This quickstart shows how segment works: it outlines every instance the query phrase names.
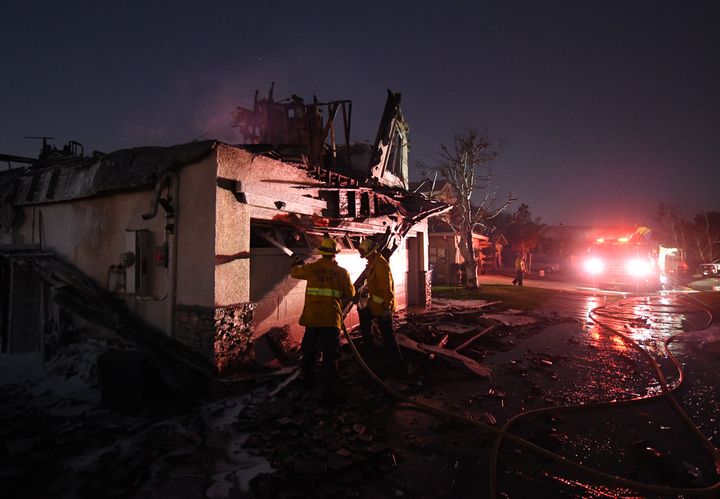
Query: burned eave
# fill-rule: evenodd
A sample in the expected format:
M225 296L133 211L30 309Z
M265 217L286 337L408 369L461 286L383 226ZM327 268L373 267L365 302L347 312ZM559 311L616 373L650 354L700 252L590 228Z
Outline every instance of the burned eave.
M26 168L6 182L0 181L0 199L15 205L30 205L93 197L100 194L118 191L132 190L154 185L163 173L173 168L196 162L208 156L215 146L216 141L201 141L169 147L144 147L121 150L105 155L89 158L78 158L70 163L66 161L52 166Z
M450 210L451 206L417 193L412 192L402 187L381 185L367 181L363 182L338 172L298 163L289 163L295 168L307 172L310 182L291 182L290 188L307 192L304 196L311 197L324 201L327 206L317 218L324 221L323 225L346 225L351 222L363 222L383 217L414 219L421 219ZM223 182L222 188L236 191L236 200L243 202L236 182Z

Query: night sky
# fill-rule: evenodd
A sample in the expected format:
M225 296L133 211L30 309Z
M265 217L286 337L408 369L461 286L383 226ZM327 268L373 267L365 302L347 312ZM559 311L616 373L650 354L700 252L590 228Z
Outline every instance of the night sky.
M388 88L403 94L402 108L410 126L411 166L418 175L417 161L431 164L438 147L464 128L483 128L507 144L493 167L501 194L511 191L547 224L651 224L658 202L678 204L689 217L702 209L720 210L720 1L508 1L308 2L295 1L133 2L23 2L11 0L0 5L0 152L35 157L40 142L22 139L27 135L50 135L58 147L73 139L84 144L86 153L149 145L171 145L203 137L238 143L242 138L229 126L234 106L251 107L256 88L264 95L274 80L276 100L298 94L307 100L353 99L353 140L374 140Z

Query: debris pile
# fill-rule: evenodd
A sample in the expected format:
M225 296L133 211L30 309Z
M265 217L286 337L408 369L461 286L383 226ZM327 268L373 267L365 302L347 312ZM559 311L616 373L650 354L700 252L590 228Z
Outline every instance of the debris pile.
M480 376L487 377L491 376L491 370L463 353L472 350L482 358L485 353L482 349L474 350L477 345L477 340L494 330L501 324L498 320L485 318L485 308L496 304L498 302L489 302L470 309L453 306L445 307L435 311L417 315L409 314L404 321L400 323L397 332L398 343L404 348L426 354L432 359L438 356L452 363L463 366L472 372Z
M0 384L0 497L125 497L129 498L236 497L289 498L308 497L449 498L482 496L487 489L494 434L416 411L410 404L387 396L365 373L346 345L341 353L339 382L344 401L331 405L323 404L319 389L305 389L294 367L273 368L243 384L227 380L222 393L189 408L131 414L103 410L92 368L94 353L75 344L48 366L47 379L30 384ZM662 399L639 407L622 405L586 411L562 411L562 405L624 398L647 392L648 383L634 352L586 327L582 318L527 323L536 319L477 305L469 308L449 306L422 314L409 314L397 321L396 330L410 348L403 351L412 370L376 371L387 385L412 400L498 427L520 414L528 415L511 428L516 435L592 467L650 483L705 484L713 475L712 465L694 440L680 430L681 425ZM621 492L590 480L569 478L568 469L539 458L537 454L506 440L500 451L499 490L511 497L574 495L589 497L617 495ZM714 393L696 391L698 411L704 426L712 429L718 413ZM264 355L286 351L284 331L277 330ZM492 377L483 376L460 358L467 358L492 372ZM378 352L365 360L372 367L385 367ZM715 370L706 367L707 389L714 387Z
M388 408L388 403L377 390L356 390L357 385L344 379L344 386L349 388L352 396L339 407L324 407L318 404L319 393L303 391L299 386L292 386L281 396L245 408L240 415L239 427L254 432L245 443L245 447L269 460L275 472L270 475L261 475L251 481L251 487L258 497L335 497L341 490L344 495L361 497L362 484L368 478L391 470L397 466L397 455L388 444L388 427L380 422L382 415Z
M261 475L251 481L251 487L258 497L335 497L339 493L351 497L383 496L370 484L381 483L385 494L389 488L396 495L423 496L422 480L405 476L433 443L449 431L449 426L433 417L424 416L390 398L368 378L346 348L341 361L341 386L346 399L338 406L322 406L318 391L306 390L298 381L291 383L274 397L246 406L240 414L238 429L252 433L243 446L252 452L267 458L274 470L273 474ZM483 304L473 309L451 306L420 314L409 314L395 324L400 344L411 351L406 353L413 367L409 373L391 369L391 375L382 371L388 367L374 354L364 360L371 366L380 366L378 373L390 387L410 397L463 412L470 418L496 425L495 417L483 409L483 395L478 395L476 404L460 407L430 380L434 371L446 371L448 366L435 361L440 358L455 363L457 376L465 381L476 375L487 377L490 371L476 361L459 353L465 351L481 358L485 350L477 340L502 326L498 321L484 319L485 308L494 304ZM456 470L459 465L454 457L436 455L435 466ZM404 438L396 433L399 424L404 429ZM421 426L426 426L433 436L428 436ZM451 440L450 445L456 445L459 440Z

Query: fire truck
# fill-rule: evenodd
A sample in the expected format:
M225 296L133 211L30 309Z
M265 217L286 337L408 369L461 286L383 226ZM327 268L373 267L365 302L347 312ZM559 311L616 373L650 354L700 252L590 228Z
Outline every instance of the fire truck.
M655 291L663 287L668 288L677 284L680 276L687 269L681 249L675 248L667 248L652 242L648 236L650 229L639 226L635 231L625 236L617 237L598 237L588 250L584 265L584 271L594 287L607 288L629 291Z

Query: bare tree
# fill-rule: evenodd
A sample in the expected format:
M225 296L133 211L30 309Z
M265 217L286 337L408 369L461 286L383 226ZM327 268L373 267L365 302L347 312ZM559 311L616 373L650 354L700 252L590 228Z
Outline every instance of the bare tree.
M694 263L710 262L720 257L720 212L704 210L690 219L683 216L678 206L660 203L656 211L656 221L659 225L661 243L675 246L683 249L686 255Z
M720 257L720 212L710 211L706 211L698 214L694 219L694 240L700 259L706 262L710 262Z
M683 216L678 206L664 203L660 203L656 210L656 220L659 225L660 230L662 234L663 243L687 250L686 235L686 229L689 223Z
M461 237L460 245L465 267L465 287L476 288L478 271L473 244L473 232L478 226L487 227L486 222L496 217L516 198L511 194L505 199L499 202L498 194L493 185L493 177L486 165L499 155L502 144L497 144L487 136L487 132L471 129L455 135L451 146L442 145L436 166L425 167L425 172L436 172L452 186L456 195L456 203L445 219Z

